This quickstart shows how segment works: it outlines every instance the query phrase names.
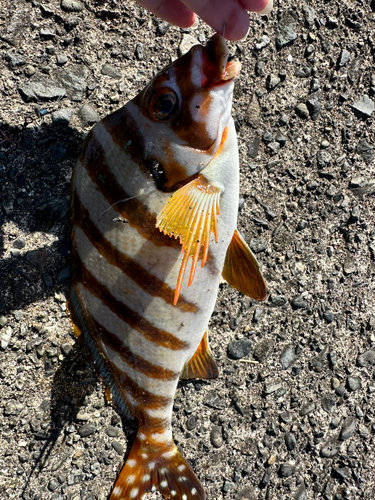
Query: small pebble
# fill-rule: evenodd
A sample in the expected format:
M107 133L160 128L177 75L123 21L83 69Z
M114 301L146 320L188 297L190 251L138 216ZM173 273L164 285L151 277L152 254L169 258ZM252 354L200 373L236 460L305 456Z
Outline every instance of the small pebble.
M356 426L356 421L354 417L349 417L347 418L346 418L342 425L342 427L340 435L340 440L344 441L351 437L353 434L355 430Z
M57 480L53 479L51 479L48 484L48 489L51 491L55 491L60 485L60 484Z
M291 305L294 310L300 309L304 309L307 307L307 303L306 302L303 298L302 295L297 295L299 296L294 297L291 302Z
M296 470L296 467L295 462L288 462L280 465L279 473L281 477L289 477L295 474Z
M101 73L104 75L116 80L120 79L121 77L122 76L120 71L115 67L108 64L104 64L101 69Z
M281 307L285 305L287 302L287 298L284 296L283 295L271 294L270 296L270 300L273 306L277 307Z
M55 125L62 126L68 126L72 117L73 111L71 108L63 108L52 113L52 121Z
M307 119L309 116L309 112L307 107L306 104L302 103L298 103L295 107L295 110L298 116L299 116L302 118Z
M336 401L335 402L335 398L333 395L329 395L322 398L322 408L327 412L331 412L331 411L335 405Z
M358 366L363 367L367 367L375 364L375 350L368 350L362 354L357 357L357 362Z
M281 382L277 380L275 381L273 381L265 385L265 389L264 392L266 396L276 392L281 389L283 387Z
M333 429L337 429L339 427L339 423L337 419L336 418L332 418L330 423L330 427Z
M350 392L353 392L361 388L361 379L358 377L352 376L348 376L347 381L347 387Z
M290 412L288 411L286 411L281 414L280 415L280 419L283 423L287 424L291 423L292 419L292 416Z
M264 312L262 308L257 307L254 312L253 319L254 322L257 323L260 321L263 315L263 311Z
M97 113L93 107L89 104L85 104L79 109L78 113L84 123L91 125L99 121L99 117Z
M259 484L259 488L262 489L267 488L265 487L269 484L271 477L271 468L267 468L263 475L261 480Z
M78 430L78 434L82 437L87 437L95 433L96 431L96 427L95 425L91 423L87 423L79 428Z
M123 457L124 451L123 447L119 442L114 440L111 444L114 449L120 457Z
M304 483L302 483L298 488L293 498L293 500L308 500L307 493L307 491Z
M363 418L364 416L364 414L361 408L357 405L355 406L356 416L359 418Z
M79 12L83 11L84 7L83 3L81 1L77 0L61 0L61 9L70 12Z
M323 316L324 320L329 324L333 322L334 318L333 314L331 310L326 310L325 312L324 310Z
M252 251L257 254L266 250L268 246L268 242L264 238L260 237L256 238L252 238L250 241L250 245L249 245Z
M68 57L64 54L60 54L56 56L56 61L57 65L61 66L64 65L68 62Z
M244 357L248 354L249 354L252 345L250 341L243 339L239 340L233 341L228 344L227 353L228 351L228 357L235 360L240 359Z
M339 385L335 390L335 392L338 396L342 397L345 393L345 387L343 385Z
M280 358L280 362L282 369L286 370L287 369L293 365L298 358L298 357L295 352L295 349L293 345L289 345L285 346L281 354Z
M340 450L340 443L334 438L330 440L321 448L320 455L324 458L332 458L338 454Z
M287 449L290 451L294 450L296 447L296 439L293 433L289 432L286 432L284 437Z
M10 342L12 336L13 330L11 326L7 326L0 331L0 349L3 350L7 349L8 346Z
M159 23L157 27L157 33L162 36L164 36L167 32L170 26L169 22L163 21Z
M271 74L267 76L266 82L266 86L267 90L271 91L272 90L277 86L280 84L281 80L277 75Z
M40 30L40 34L41 38L42 38L46 40L50 40L54 38L55 37L55 33L51 30L48 28L43 28Z
M210 441L213 447L218 449L219 448L223 445L223 437L222 428L218 426L213 426L213 427L210 433Z
M121 430L117 427L111 426L111 425L106 428L106 434L110 437L117 437L119 435L120 431Z
M195 429L197 423L197 419L195 415L191 415L186 421L186 427L188 431L193 431L191 430Z
M341 67L345 65L350 59L351 55L346 49L342 49L341 52L340 57L338 62L338 66Z
M368 96L369 95L364 95L362 98L355 102L352 106L355 110L359 112L366 117L370 117L374 111L375 107L374 101L371 100Z
M264 339L256 344L256 345L253 352L253 356L257 361L262 362L267 359L272 351L274 344L273 340L269 339Z
M22 236L14 241L12 246L15 248L20 249L24 248L25 246L25 240Z
M297 68L297 69L294 74L295 74L296 77L303 78L309 78L311 75L311 69L307 66L302 66L304 67Z
M309 403L305 403L301 408L299 414L300 416L304 416L307 415L315 410L316 406L314 402L307 402Z
M226 493L227 493L235 488L235 484L233 482L226 480L224 483L223 487L223 491Z
M351 473L349 468L347 467L333 467L333 470L337 476L341 479L346 480L350 478L351 477Z
M24 68L24 72L26 76L30 77L35 74L36 70L35 69L32 65L26 65Z

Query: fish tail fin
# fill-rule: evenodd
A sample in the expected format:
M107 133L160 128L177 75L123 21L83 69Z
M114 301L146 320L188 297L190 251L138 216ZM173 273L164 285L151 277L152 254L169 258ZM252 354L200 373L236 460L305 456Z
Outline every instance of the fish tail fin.
M205 494L202 486L191 467L181 455L173 441L166 445L150 445L143 442L137 436L129 456L122 469L113 489L109 500L140 500L146 497L147 492L154 491L160 491L165 498L176 500L205 500Z

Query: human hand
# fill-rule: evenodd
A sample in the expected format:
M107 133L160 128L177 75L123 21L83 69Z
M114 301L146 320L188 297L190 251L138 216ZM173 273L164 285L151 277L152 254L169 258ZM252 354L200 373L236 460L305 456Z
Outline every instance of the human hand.
M239 40L246 36L249 28L249 17L247 11L252 11L260 13L264 15L271 11L273 4L273 0L136 0L145 8L170 23L184 28L191 27L197 20L196 14L216 31L222 34L229 40ZM225 33L222 32L225 25Z

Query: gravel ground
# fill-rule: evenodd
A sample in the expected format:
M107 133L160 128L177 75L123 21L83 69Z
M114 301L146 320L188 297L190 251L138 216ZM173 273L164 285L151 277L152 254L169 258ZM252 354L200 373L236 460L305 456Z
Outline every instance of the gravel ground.
M375 123L375 0L311 1L307 6L287 0L276 4L269 18L251 15L251 28L247 41L229 45L231 54L244 65L235 87L233 113L238 131L241 168L239 227L261 263L269 293L264 303L256 304L223 283L211 322L212 347L222 374L218 380L180 383L174 407L174 436L185 457L191 461L211 500L310 500L375 499L374 435L375 431L375 315L374 311L375 235ZM1 104L0 113L1 264L0 271L0 499L106 500L136 429L135 422L123 421L104 397L104 389L73 336L65 302L70 272L69 190L71 173L82 141L93 123L136 95L154 73L179 55L184 45L205 41L212 34L202 23L196 31L181 30L160 21L130 1L83 0L0 1Z

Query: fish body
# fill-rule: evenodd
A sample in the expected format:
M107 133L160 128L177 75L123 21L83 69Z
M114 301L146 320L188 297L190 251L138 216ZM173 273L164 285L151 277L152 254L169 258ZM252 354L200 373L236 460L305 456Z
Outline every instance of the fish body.
M138 96L97 124L87 136L73 175L72 195L73 211L73 280L69 298L69 307L75 326L111 391L114 400L123 414L137 418L139 423L138 433L128 458L111 494L111 500L143 499L147 491L159 490L167 498L186 500L205 498L203 487L173 442L171 426L173 400L179 378L212 378L218 375L208 344L207 328L215 303L223 268L226 279L242 291L259 299L265 296L264 282L251 252L236 231L239 185L239 169L236 134L231 112L233 79L240 71L240 63L228 63L228 52L223 38L216 34L205 47L198 45L158 74ZM249 262L250 274L243 277L244 285L237 283L235 267L238 258ZM246 288L250 277L250 293Z

